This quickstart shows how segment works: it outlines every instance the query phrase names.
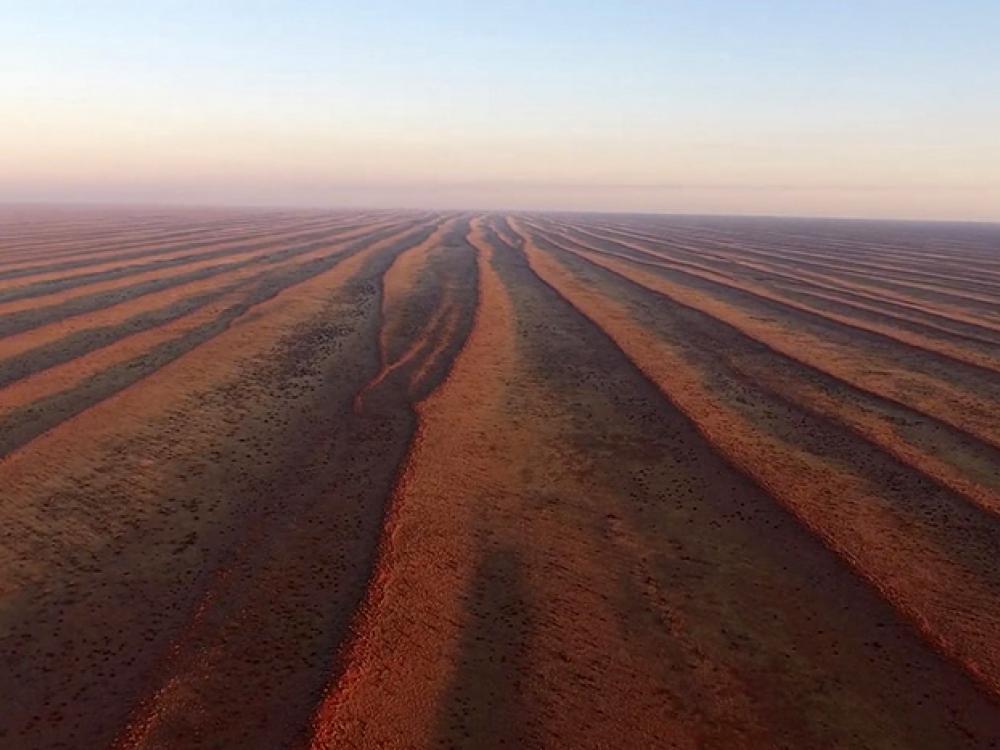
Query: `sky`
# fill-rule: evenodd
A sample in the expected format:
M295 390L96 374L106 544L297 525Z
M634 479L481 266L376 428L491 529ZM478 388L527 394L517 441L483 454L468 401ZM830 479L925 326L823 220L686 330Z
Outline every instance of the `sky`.
M0 201L595 210L1000 220L1000 1L764 0L479 2L399 0L354 1L74 2L0 0Z

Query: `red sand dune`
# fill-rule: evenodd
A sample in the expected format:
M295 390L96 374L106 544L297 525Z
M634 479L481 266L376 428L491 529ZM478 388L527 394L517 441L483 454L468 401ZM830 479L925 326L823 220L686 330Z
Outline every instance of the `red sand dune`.
M37 209L0 214L0 748L984 748L1000 746L1000 232L995 226L651 216Z

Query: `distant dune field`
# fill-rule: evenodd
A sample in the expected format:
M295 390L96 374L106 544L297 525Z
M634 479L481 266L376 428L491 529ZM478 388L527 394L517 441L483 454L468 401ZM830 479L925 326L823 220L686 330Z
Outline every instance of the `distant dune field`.
M0 747L5 748L750 748L990 748L1000 744L1000 225L673 216L398 212L0 208Z

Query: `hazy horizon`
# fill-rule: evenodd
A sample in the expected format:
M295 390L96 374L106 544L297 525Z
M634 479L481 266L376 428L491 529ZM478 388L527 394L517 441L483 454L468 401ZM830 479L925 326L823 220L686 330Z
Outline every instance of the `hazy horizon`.
M500 205L472 207L457 205L395 205L386 203L379 205L357 201L321 203L291 203L209 202L116 200L112 199L72 200L49 199L45 200L0 200L0 210L37 210L44 211L74 210L98 212L105 209L126 212L160 211L197 212L235 211L240 212L271 212L300 211L306 213L357 211L440 212L444 214L495 214L609 216L645 216L689 218L803 220L857 222L877 222L911 224L963 224L988 226L1000 226L1000 218L953 218L885 215L870 216L841 213L784 213L761 211L691 211L663 209L552 208L536 207L521 208Z
M7 11L0 34L0 202L590 211L1000 221L1000 68L995 43L1000 27L1000 6L967 1L945 9L931 2L821 3L774 2L750 8L733 0L702 3L603 3L491 4L374 2L363 8L313 3L216 3L210 8L163 0L138 7L108 1L79 8L67 2L41 2Z

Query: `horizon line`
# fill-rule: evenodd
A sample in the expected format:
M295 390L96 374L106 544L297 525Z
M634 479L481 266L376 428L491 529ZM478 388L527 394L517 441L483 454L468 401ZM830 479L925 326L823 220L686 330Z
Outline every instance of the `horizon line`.
M965 224L1000 227L1000 219L988 218L952 218L901 216L876 217L852 215L828 215L760 212L733 212L607 209L527 208L494 207L490 208L473 208L457 206L447 208L407 206L323 204L314 203L190 202L165 200L161 201L130 201L97 199L71 200L53 199L11 200L0 199L0 208L93 208L202 210L271 211L406 211L419 212L489 214L493 213L650 216L698 218L733 218L825 221L949 224Z

